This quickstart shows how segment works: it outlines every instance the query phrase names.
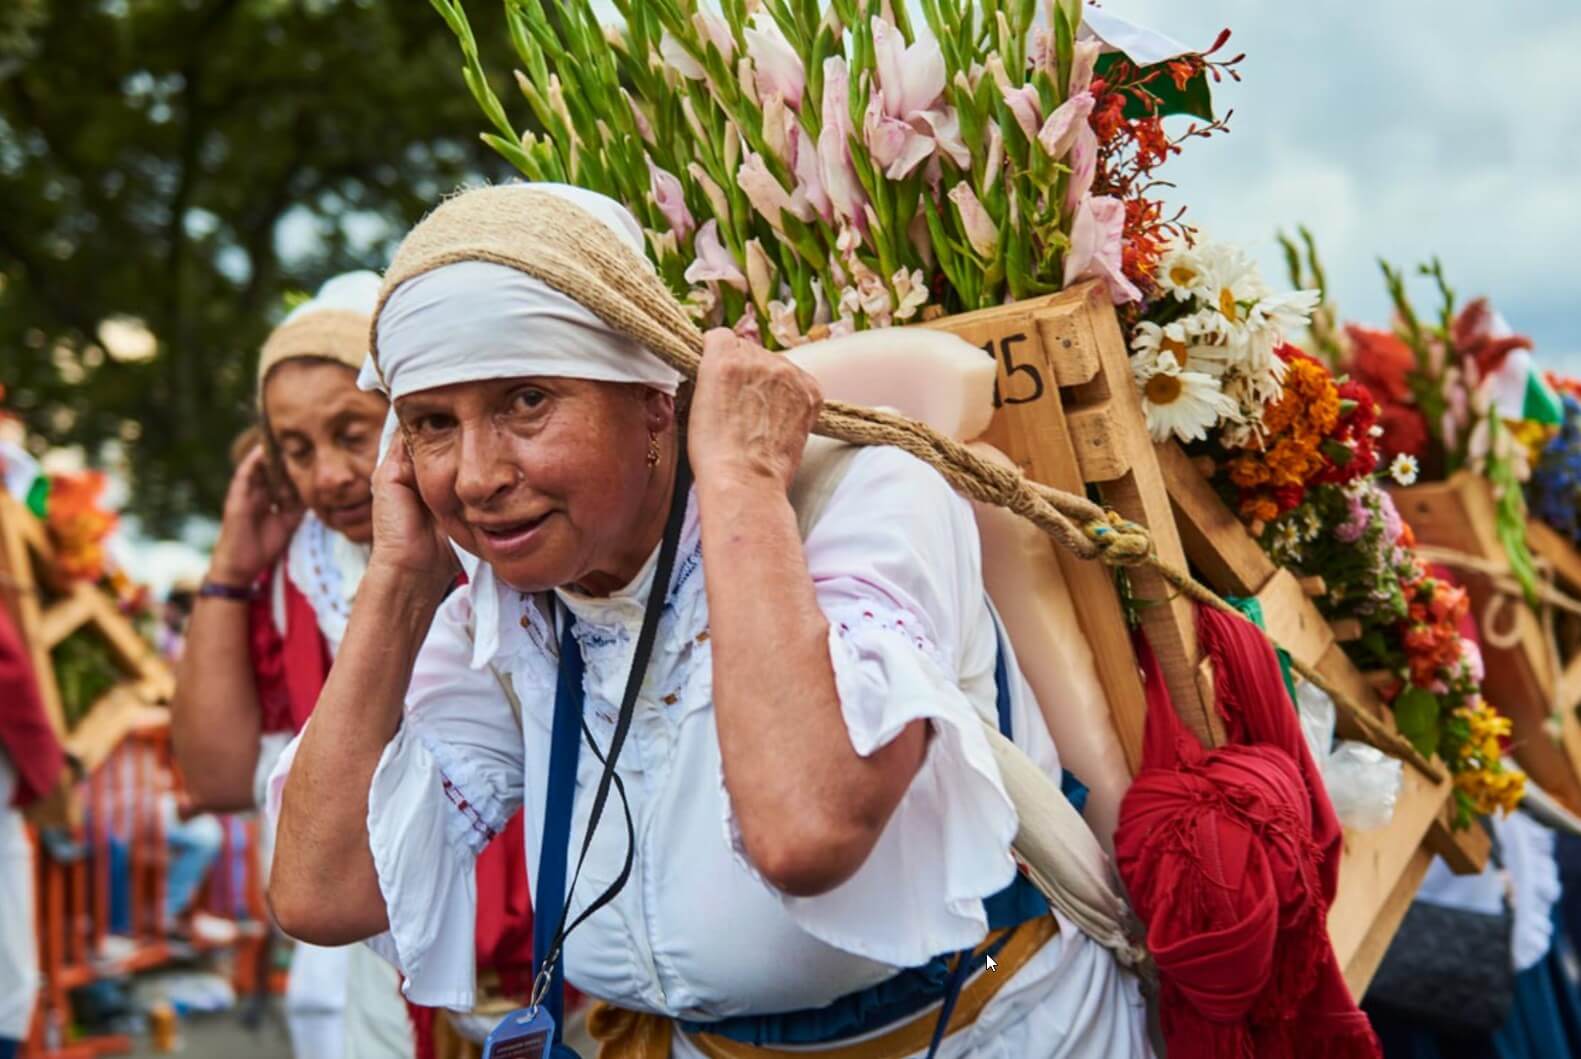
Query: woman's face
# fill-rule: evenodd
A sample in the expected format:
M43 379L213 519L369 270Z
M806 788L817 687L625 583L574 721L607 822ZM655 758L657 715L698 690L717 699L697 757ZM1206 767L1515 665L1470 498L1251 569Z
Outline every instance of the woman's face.
M589 593L608 594L632 580L656 544L666 511L673 464L667 433L674 423L673 398L644 386L551 377L531 377L460 383L400 397L395 406L410 445L419 491L447 535L487 563L509 586L528 593L572 584ZM646 459L653 437L664 441L665 460L656 471Z
M377 462L379 436L388 406L384 397L357 389L355 372L345 365L329 361L302 359L283 362L269 373L263 392L263 408L288 477L302 503L331 528L360 543L371 542L371 476Z

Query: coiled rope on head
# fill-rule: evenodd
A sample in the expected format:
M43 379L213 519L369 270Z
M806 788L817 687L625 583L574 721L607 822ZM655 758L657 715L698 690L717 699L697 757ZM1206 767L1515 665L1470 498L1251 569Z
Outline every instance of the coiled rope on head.
M697 376L704 336L648 261L613 235L601 221L567 200L524 184L470 190L440 204L403 239L387 273L373 314L369 348L378 371L378 321L390 294L404 281L462 260L490 262L523 271L581 304L615 330L632 337L689 380ZM1086 498L1031 481L1018 471L983 460L960 442L895 413L828 400L820 410L814 433L859 446L893 445L935 468L957 492L973 500L1002 507L1022 516L1077 556L1119 567L1147 567L1192 601L1238 616L1239 612L1215 593L1157 555L1147 530ZM1379 748L1409 761L1437 783L1444 772L1310 667L1292 658L1296 671L1329 694Z

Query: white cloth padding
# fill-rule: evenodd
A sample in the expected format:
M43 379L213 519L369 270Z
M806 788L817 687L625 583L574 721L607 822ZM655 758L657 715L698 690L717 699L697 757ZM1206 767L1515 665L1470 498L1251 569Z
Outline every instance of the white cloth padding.
M824 398L864 406L903 409L905 414L954 439L973 439L986 430L993 412L992 398L997 369L993 358L956 335L930 329L909 327L866 331L798 346L783 355L816 378Z
M1084 816L1106 851L1111 851L1121 801L1132 777L1113 724L1111 707L1098 676L1094 656L1078 618L1074 601L1053 545L1041 531L1013 513L993 505L973 503L982 544L984 582L1010 638L1024 674L1037 699L1063 763L1087 786L1089 793ZM976 455L1005 467L1014 466L1008 457L983 442L971 446Z

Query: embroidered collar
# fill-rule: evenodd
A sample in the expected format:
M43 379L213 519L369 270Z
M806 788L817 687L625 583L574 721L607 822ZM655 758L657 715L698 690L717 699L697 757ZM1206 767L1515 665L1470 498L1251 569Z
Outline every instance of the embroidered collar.
M321 632L329 642L333 654L343 638L356 592L367 567L370 550L369 546L357 543L328 527L310 511L293 535L287 554L287 576L308 601L314 612Z

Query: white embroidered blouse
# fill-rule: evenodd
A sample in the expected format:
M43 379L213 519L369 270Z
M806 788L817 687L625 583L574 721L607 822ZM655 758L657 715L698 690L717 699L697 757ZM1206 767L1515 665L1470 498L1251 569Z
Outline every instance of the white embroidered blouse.
M1011 883L1017 818L980 725L995 716L996 624L981 581L978 537L970 509L935 472L896 449L858 453L805 543L808 565L830 627L829 645L843 714L855 749L869 755L918 718L933 728L925 762L862 868L846 884L815 898L788 897L763 882L743 852L723 780L713 709L709 624L695 496L687 513L669 599L627 743L618 764L637 832L633 874L623 890L570 936L565 953L567 981L587 993L620 1005L695 1020L818 1007L942 954L975 945L987 932L982 900ZM541 839L559 642L536 601L497 582L486 568L444 603L416 662L403 725L385 749L370 790L367 828L391 929L371 943L404 972L406 995L415 1003L466 1009L474 1002L474 857L519 807L525 807L526 847L534 882ZM1061 932L1000 990L972 1028L948 1037L941 1056L1126 1056L1147 1054L1141 999L1106 952L1063 922ZM629 587L605 599L560 592L585 660L586 720L599 747L609 745L657 555ZM607 888L624 863L628 833L617 805L604 814L570 905L572 917ZM1011 658L1013 729L1016 743L1057 779L1058 757L1037 706ZM601 763L584 749L580 757L570 848L582 845ZM271 780L271 811L276 811L290 753ZM524 712L516 717L499 681L508 679ZM677 1032L675 1055L698 1054Z

